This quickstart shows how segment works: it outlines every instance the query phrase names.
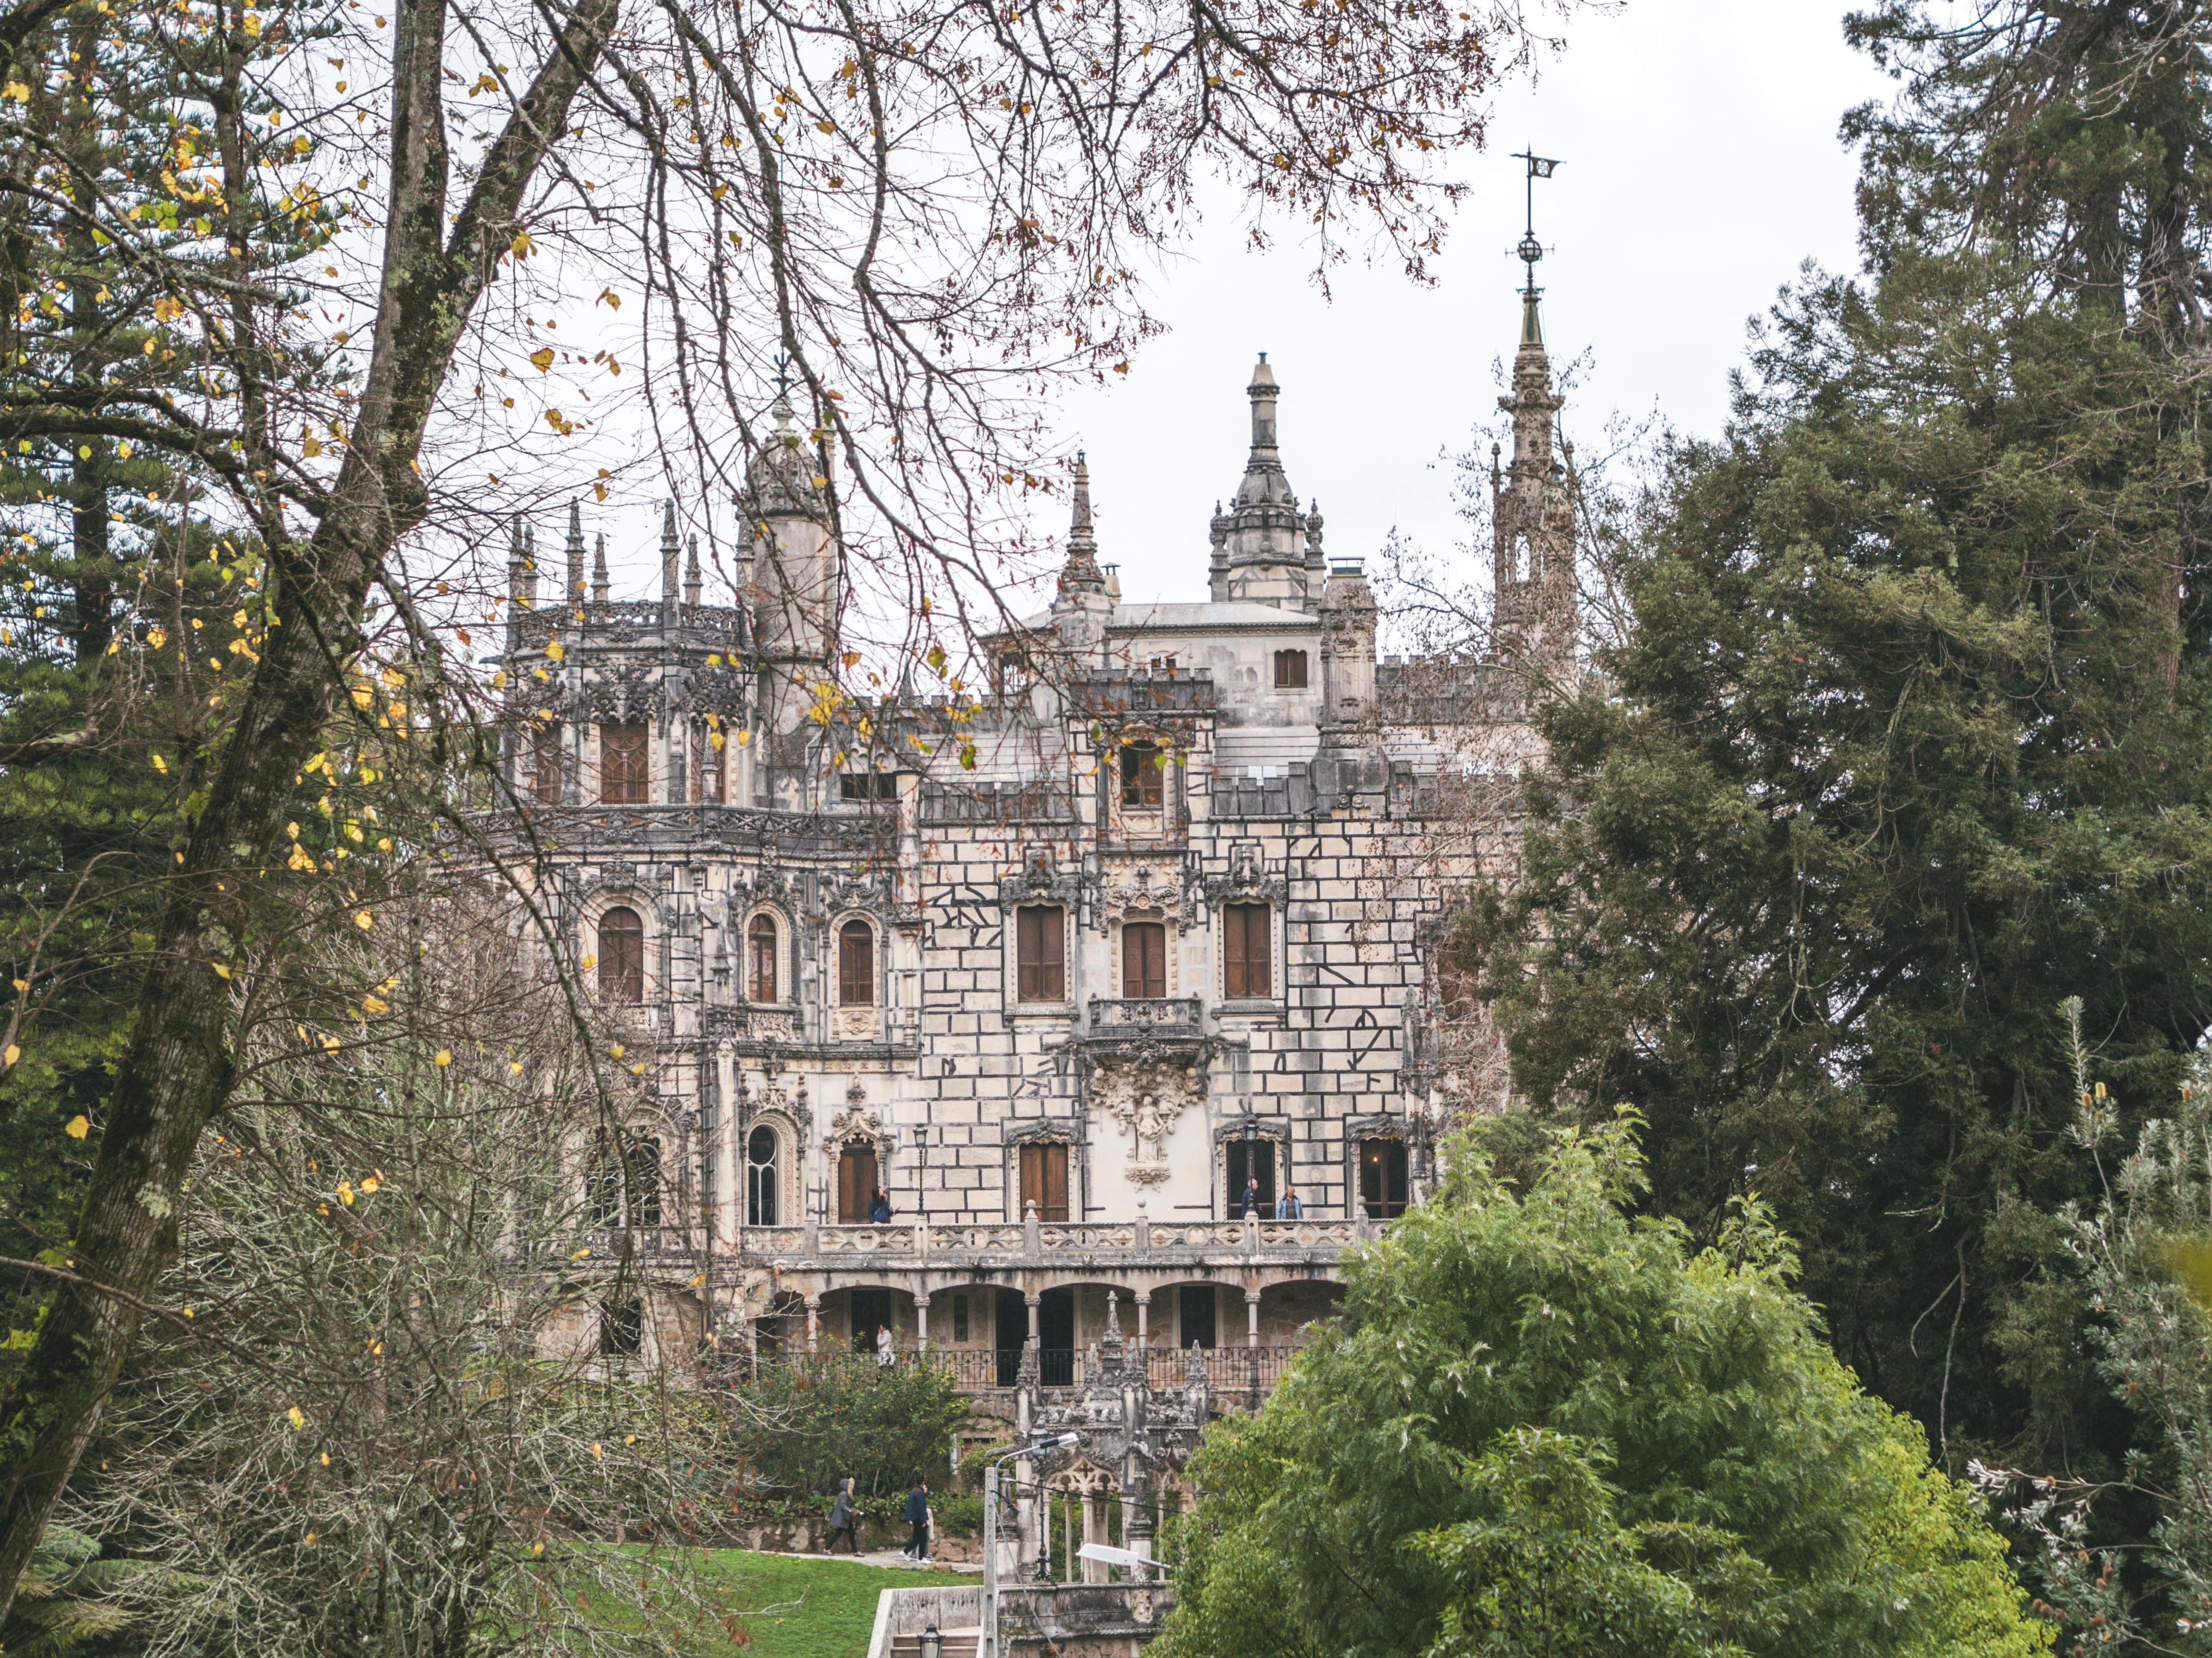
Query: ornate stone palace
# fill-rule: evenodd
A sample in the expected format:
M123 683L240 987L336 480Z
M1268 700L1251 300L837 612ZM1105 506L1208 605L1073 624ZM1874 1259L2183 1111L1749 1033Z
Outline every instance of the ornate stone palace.
M1180 1388L1196 1346L1220 1397L1261 1385L1304 1323L1331 1308L1341 1252L1422 1196L1444 1083L1427 1042L1440 988L1425 968L1449 896L1479 868L1510 869L1515 773L1536 756L1524 687L1574 672L1577 612L1569 494L1553 449L1554 397L1533 285L1512 371L1510 465L1495 466L1496 635L1489 654L1449 664L1377 662L1376 603L1358 560L1325 554L1321 513L1293 494L1278 443L1278 380L1263 356L1250 378L1250 458L1231 504L1212 518L1208 598L1200 603L1129 604L1097 556L1085 470L1078 463L1065 568L1049 609L989 643L1005 674L969 716L909 695L868 709L872 743L810 717L836 652L843 591L820 455L780 403L774 446L754 471L734 604L704 604L696 542L687 559L668 513L657 602L617 601L571 508L563 588L544 592L532 543L517 537L507 644L512 799L494 825L642 1066L629 1131L628 1228L648 1266L642 1303L584 1313L575 1335L614 1352L877 1343L929 1350L975 1389L1012 1388L1026 1350L1044 1387L1079 1385L1118 1291L1133 1356Z

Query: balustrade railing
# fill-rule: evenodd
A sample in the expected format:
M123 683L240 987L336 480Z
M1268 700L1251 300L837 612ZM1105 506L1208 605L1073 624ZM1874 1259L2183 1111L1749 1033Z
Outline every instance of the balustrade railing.
M954 1225L903 1223L745 1228L741 1240L744 1252L752 1256L872 1257L900 1259L1001 1256L1028 1259L1108 1253L1294 1251L1345 1248L1377 1233L1384 1223L1354 1219L1083 1223L1043 1222L1030 1224L994 1223Z
M1018 1387L1023 1355L1021 1349L897 1348L886 1356L873 1348L848 1350L838 1340L815 1352L765 1350L745 1362L760 1373L806 1373L827 1365L869 1363L909 1367L923 1364L949 1376L957 1389L965 1394ZM1303 1347L1224 1345L1200 1351L1200 1361L1210 1392L1226 1398L1272 1390ZM1097 1347L1082 1349L1042 1349L1037 1353L1039 1386L1047 1389L1080 1389L1095 1380L1103 1360ZM1131 1343L1125 1350L1125 1365L1142 1361L1149 1384L1154 1391L1178 1391L1188 1383L1191 1363L1189 1351Z

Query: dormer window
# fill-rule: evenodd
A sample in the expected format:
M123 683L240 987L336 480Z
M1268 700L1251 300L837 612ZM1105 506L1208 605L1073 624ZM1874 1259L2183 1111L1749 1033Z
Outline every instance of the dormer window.
M1157 744L1139 742L1125 744L1121 752L1121 802L1125 807L1150 811L1161 811L1164 802L1164 756Z
M1304 650L1285 649L1273 653L1273 683L1276 689L1305 689L1308 685L1308 654Z

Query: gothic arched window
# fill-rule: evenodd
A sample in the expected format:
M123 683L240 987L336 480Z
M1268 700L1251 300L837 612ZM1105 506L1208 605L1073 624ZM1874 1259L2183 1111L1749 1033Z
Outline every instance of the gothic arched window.
M601 916L598 931L598 986L601 997L611 1002L633 1005L644 1000L644 932L641 919L634 909L617 905Z
M845 923L839 932L839 1003L848 1006L870 1006L874 1005L876 987L874 932L868 922L856 918Z
M747 927L747 1000L756 1004L773 1004L778 1000L778 970L779 941L777 924L772 916L762 914L752 918Z
M774 1226L778 1224L780 1143L775 1132L765 1125L754 1127L748 1138L746 1148L746 1224L755 1226Z

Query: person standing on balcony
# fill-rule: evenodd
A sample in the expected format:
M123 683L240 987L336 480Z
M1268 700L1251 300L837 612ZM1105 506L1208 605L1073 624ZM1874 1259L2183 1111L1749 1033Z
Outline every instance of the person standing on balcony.
M1303 1218L1303 1205L1293 1187L1286 1185L1283 1193L1277 1200L1274 1218L1279 1220L1295 1220Z
M857 1540L857 1523L866 1516L857 1508L854 1497L854 1479L848 1477L842 1481L830 1517L831 1530L825 1553L834 1553L836 1542L841 1535L849 1542L854 1558L860 1553Z
M896 1362L893 1334L887 1325L878 1325L875 1340L877 1360L879 1367L891 1367Z
M919 1561L927 1558L929 1506L927 1487L924 1482L916 1479L906 1497L903 1515L912 1528L909 1544L902 1550L902 1553Z
M1241 1218L1260 1218L1261 1200L1256 1176L1249 1176L1248 1180L1243 1199Z
M874 1190L868 1211L869 1224L889 1224L892 1218L892 1209L887 1195L879 1187Z

